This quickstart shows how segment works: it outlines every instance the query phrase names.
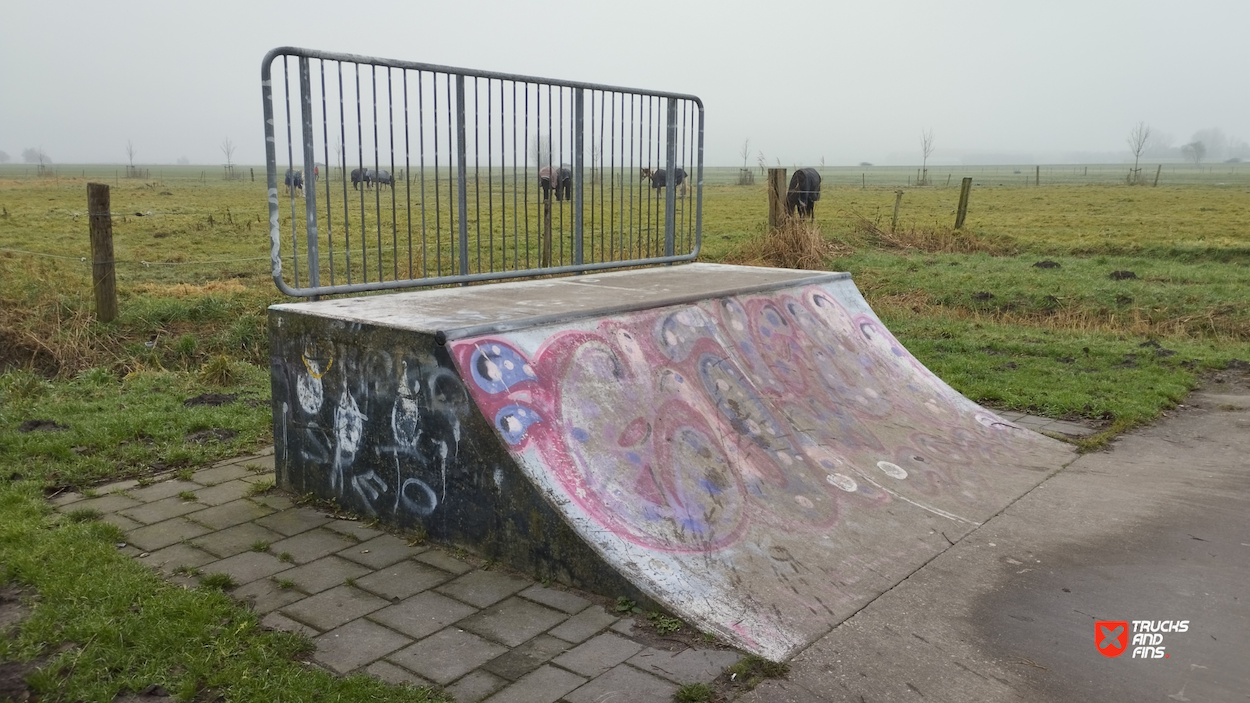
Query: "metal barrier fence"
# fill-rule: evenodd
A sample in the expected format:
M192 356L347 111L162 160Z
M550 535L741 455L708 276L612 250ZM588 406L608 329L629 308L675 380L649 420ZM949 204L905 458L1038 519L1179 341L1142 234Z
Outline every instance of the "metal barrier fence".
M315 296L669 263L695 259L701 243L704 106L695 96L544 79L286 47L270 50L262 64L272 269L276 286L290 296ZM289 278L282 268L283 256L294 256Z

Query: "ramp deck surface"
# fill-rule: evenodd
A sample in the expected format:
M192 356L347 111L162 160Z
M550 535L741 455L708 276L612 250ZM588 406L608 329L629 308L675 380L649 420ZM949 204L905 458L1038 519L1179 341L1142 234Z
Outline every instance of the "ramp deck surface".
M275 358L287 380L275 380L275 422L284 428L325 435L321 469L310 458L296 470L328 472L329 493L357 490L377 512L400 511L412 480L428 493L423 520L458 508L447 496L449 451L460 457L460 443L492 447L510 466L460 464L465 484L502 492L517 475L607 567L692 624L766 657L781 660L824 634L1074 458L1072 449L976 405L942 382L906 351L875 316L846 274L695 264L666 268L275 306L277 336L284 320L304 319L290 343L275 345L275 355L318 346L315 319L348 331L381 328L414 334L414 349L436 344L434 366L454 374L471 403L442 447L442 502L435 475L407 476L398 447L419 445L423 408L438 405L433 386L411 376L417 364L374 363L370 384L335 384L335 374L367 373L330 359L351 357L341 333L338 351L304 351L301 366ZM394 451L393 483L380 468L353 467ZM399 386L366 413L363 396L389 383ZM276 429L280 481L289 456L284 429Z

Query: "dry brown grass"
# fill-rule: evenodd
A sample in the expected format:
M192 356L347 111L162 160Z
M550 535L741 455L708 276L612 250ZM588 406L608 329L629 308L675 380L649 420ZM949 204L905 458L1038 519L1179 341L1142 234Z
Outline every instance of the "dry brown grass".
M230 294L246 292L248 288L237 280L230 279L222 281L210 281L201 285L185 284L175 284L171 285L151 283L136 284L133 288L134 292L163 297L182 298L195 298L209 294Z
M1139 308L1121 311L1061 307L1048 311L1008 309L978 310L955 306L946 306L933 302L929 295L921 291L875 296L869 287L863 291L875 311L887 315L894 311L926 316L1060 331L1131 335L1145 338L1199 340L1238 343L1250 338L1250 331L1219 315L1219 311L1163 318L1153 317Z
M959 230L938 225L891 229L858 213L848 213L852 226L852 237L870 246L887 249L913 250L928 253L985 253L997 256L1009 256L1019 254L1022 248L1014 241L1006 237L989 237L981 235L970 229Z
M849 253L849 248L826 239L816 221L786 217L781 226L771 232L748 239L739 250L725 259L727 263L797 269L824 270L830 258Z

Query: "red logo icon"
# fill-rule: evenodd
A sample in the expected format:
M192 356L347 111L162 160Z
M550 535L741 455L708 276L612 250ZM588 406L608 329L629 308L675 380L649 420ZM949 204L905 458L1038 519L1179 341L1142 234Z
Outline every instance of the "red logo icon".
M1129 623L1125 621L1095 621L1095 641L1099 653L1110 658L1117 657L1123 653L1128 646L1129 634Z

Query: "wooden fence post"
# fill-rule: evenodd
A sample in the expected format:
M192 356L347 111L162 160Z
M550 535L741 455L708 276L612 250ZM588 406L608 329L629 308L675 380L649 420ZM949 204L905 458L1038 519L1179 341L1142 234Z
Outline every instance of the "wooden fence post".
M115 319L118 313L112 233L110 192L108 184L88 183L88 207L90 234L90 242L93 265L93 286L98 322L109 322Z
M1157 170L1153 185L1152 187L1157 187L1160 178L1162 166L1163 165L1159 164Z
M768 223L770 232L780 227L784 221L785 213L785 195L787 190L786 169L782 168L768 168L768 175L769 210Z
M1035 186L1040 186L1040 165L1037 164L1035 174Z
M896 230L899 212L904 191L902 190L895 190L896 196L891 227L891 233L894 233Z
M955 225L956 230L961 229L965 221L972 182L972 177L964 177L962 181Z

